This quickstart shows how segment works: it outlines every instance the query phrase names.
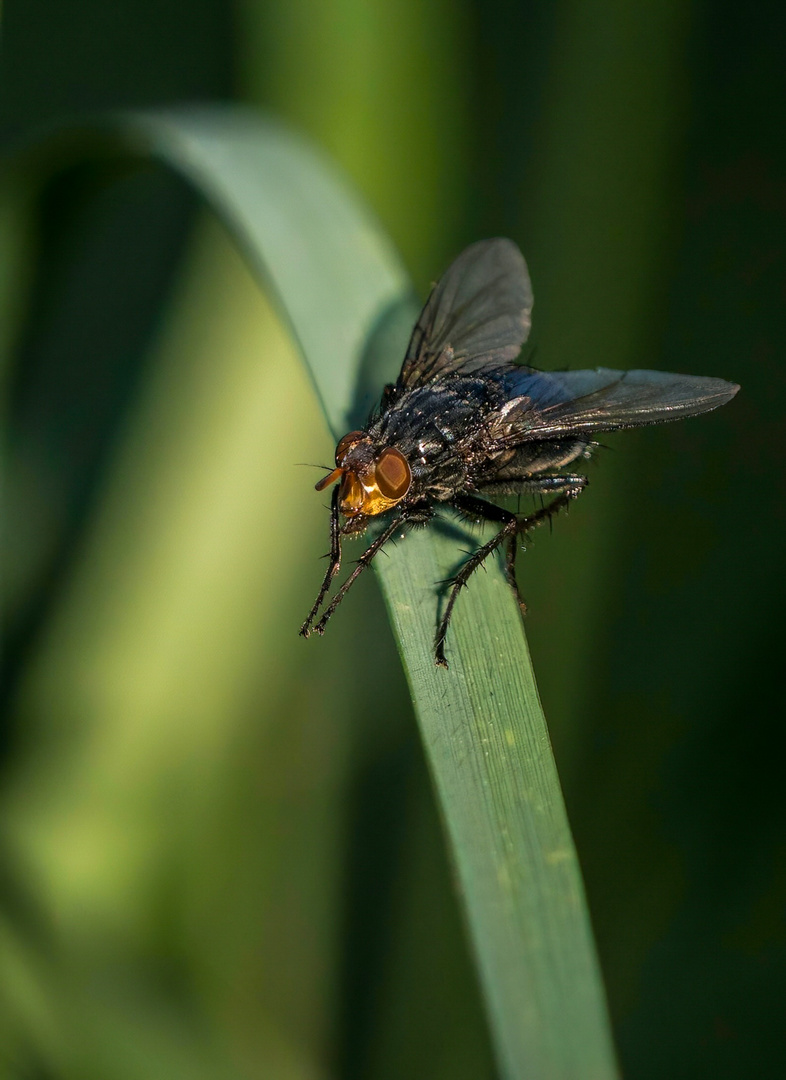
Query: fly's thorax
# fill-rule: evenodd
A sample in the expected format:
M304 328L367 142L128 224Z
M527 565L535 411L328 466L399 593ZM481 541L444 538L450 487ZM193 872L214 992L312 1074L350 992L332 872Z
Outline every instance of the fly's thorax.
M412 483L412 471L406 456L396 447L376 443L367 432L356 431L349 433L340 440L336 449L336 469L316 485L319 491L335 481L340 481L339 496L339 510L348 519L375 516L395 507L408 493Z

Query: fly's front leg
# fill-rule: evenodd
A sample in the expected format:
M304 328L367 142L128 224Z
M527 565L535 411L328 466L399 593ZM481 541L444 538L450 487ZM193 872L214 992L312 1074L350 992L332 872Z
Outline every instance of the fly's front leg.
M328 621L348 591L360 575L368 566L383 546L407 521L407 513L402 513L398 518L394 519L370 545L359 559L353 571L344 582L324 612L319 621L313 628L316 633L323 634Z
M308 637L312 631L312 624L333 581L340 568L341 562L341 539L339 521L339 488L337 484L333 489L331 501L330 534L331 549L328 555L329 563L324 579L316 600L309 614L299 630L299 634L304 637Z

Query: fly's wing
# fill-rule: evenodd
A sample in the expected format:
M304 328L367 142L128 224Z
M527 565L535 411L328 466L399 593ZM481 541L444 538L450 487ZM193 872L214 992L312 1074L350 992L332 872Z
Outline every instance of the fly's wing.
M721 379L644 370L620 371L602 368L592 370L560 372L541 372L528 368L520 368L505 381L518 414L514 423L508 414L510 440L517 442L560 437L581 432L599 432L658 423L700 414L722 405L735 395L739 387Z
M531 286L525 261L517 246L509 239L493 239L472 244L456 259L433 290L413 330L397 386L410 388L422 385L451 372L471 373L485 367L508 363L516 357L529 333L532 304Z

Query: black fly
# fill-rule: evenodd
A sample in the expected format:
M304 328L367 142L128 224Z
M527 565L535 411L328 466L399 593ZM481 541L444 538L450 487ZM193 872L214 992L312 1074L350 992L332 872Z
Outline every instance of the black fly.
M471 555L455 576L435 637L435 663L446 668L444 641L458 592L487 557L504 544L506 577L521 602L514 575L518 536L545 521L579 495L589 481L583 476L566 469L593 452L595 433L668 421L709 411L733 398L739 386L719 379L642 370L618 371L604 368L548 373L513 363L529 333L532 295L526 263L514 242L494 238L471 245L455 260L430 296L414 328L398 381L385 387L380 404L364 428L343 436L336 449L336 468L315 486L319 491L340 480L332 495L330 563L316 600L299 633L324 633L325 625L353 583L389 539L405 526L427 524L440 503L471 518L497 523L498 533ZM372 517L390 513L390 522L373 540L317 622L317 615L341 563L341 537L361 535ZM530 516L515 515L485 498L521 494L553 495L552 500Z

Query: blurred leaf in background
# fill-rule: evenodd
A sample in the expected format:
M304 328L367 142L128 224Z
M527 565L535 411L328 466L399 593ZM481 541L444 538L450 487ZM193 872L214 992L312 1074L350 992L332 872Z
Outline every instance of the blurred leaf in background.
M319 577L327 517L304 462L325 463L333 449L291 344L227 240L178 181L154 169L87 162L34 191L7 186L0 212L0 332L6 379L8 548L0 918L0 1059L8 1077L475 1077L493 1074L485 1028L400 669L373 582L350 598L325 640L305 645L294 634ZM375 209L424 290L469 240L511 234L527 253L534 282L538 366L650 366L735 379L744 389L729 409L692 423L615 436L591 472L592 490L521 559L530 641L583 868L626 1077L773 1077L786 1066L782 1013L786 952L780 685L784 481L777 466L786 396L779 352L786 337L786 14L774 5L668 3L357 3L170 1L31 0L3 6L0 130L5 142L83 110L235 99L273 109L334 154ZM385 675L383 699L360 679L348 695L346 657L362 646L368 670Z

